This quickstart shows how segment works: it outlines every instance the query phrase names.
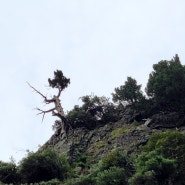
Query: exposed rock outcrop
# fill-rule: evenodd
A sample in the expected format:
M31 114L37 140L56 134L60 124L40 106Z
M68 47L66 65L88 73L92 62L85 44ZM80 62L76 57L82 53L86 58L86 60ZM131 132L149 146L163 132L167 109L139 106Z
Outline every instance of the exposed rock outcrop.
M182 126L185 125L185 115L183 114L181 114L177 112L161 112L157 114L154 114L151 118L150 124L149 122L148 126L151 128L177 128Z
M129 108L124 113L121 120L114 123L109 123L102 126L97 127L94 129L90 130L84 127L80 127L73 130L68 130L68 140L58 137L57 130L55 133L46 144L41 147L40 150L43 150L47 148L52 148L59 153L67 153L70 160L75 161L81 153L87 155L87 160L91 163L95 163L113 149L118 147L122 149L125 153L130 154L137 155L140 151L140 146L146 144L150 135L155 132L160 132L165 129L168 128L172 129L178 127L183 126L185 122L185 116L180 114L176 112L161 112L150 117L146 119L141 119L141 115L140 113Z

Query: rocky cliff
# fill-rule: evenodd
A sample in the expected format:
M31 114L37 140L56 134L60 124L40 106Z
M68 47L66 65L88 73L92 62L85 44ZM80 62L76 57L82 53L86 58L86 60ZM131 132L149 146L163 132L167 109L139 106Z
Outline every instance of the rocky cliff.
M124 111L121 118L119 121L98 126L94 129L90 130L84 127L78 127L73 130L69 130L67 139L64 138L62 139L58 136L57 131L54 134L39 150L43 150L47 148L51 148L60 153L66 153L71 161L78 160L79 156L85 155L89 163L94 164L113 149L116 148L122 148L125 153L129 155L132 154L137 155L140 150L140 146L146 144L150 135L155 132L160 132L167 129L177 129L183 132L185 131L185 115L175 112L160 112L155 114L148 118L143 119L140 113L129 108Z

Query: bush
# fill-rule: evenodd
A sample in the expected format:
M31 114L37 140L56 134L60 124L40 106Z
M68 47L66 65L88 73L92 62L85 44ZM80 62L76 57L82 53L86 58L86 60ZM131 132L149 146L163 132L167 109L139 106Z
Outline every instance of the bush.
M106 170L110 168L111 167L120 167L126 169L127 173L128 172L132 169L132 164L131 160L127 155L123 153L123 151L119 149L116 149L114 150L109 153L104 157L103 158L100 163L99 168L100 166L100 170Z
M81 107L77 106L77 105L67 114L67 118L73 127L73 128L80 127L85 127L89 129L94 129L97 125L98 124L104 124L109 122L118 121L116 120L120 119L119 112L115 107L113 103L109 102L109 99L103 96L101 97L96 96L92 95L87 95L82 97L81 98L81 99L83 103Z
M0 161L0 181L3 183L8 183L6 184L12 183L16 183L18 180L17 170L16 165L12 162L8 163Z
M126 180L124 170L125 169L118 167L113 166L115 167L110 167L109 169L99 172L97 175L96 181L97 185L125 185L127 184L125 178Z
M175 181L180 183L185 184L185 140L185 135L181 133L178 131L164 131L166 132L152 134L149 139L148 143L143 147L142 146L142 151L149 152L154 151L158 153L158 155L162 155L164 158L173 159L171 160L175 159L177 163L178 167L177 168L177 174L178 174Z
M155 178L155 176L153 172L154 171L149 171L147 172L143 173L145 174L138 173L134 174L134 176L130 179L129 180L129 185L158 185L158 183Z
M89 165L87 158L88 160L88 157L86 153L79 149L77 152L76 158L74 162L75 165L82 168L83 169L87 167L88 168L90 164Z
M40 182L39 185L60 185L61 183L62 182L57 179L53 179L51 180L46 182L44 181Z
M95 185L96 183L94 178L90 175L86 175L84 176L80 176L79 178L75 178L69 179L65 182L65 185Z
M164 157L172 159L177 159L177 161L180 165L184 165L185 168L185 135L181 133L178 131L166 131L161 133L156 133L150 136L148 143L142 148L142 150L148 152L154 150L158 151L158 153L162 154Z
M91 129L95 127L97 122L94 116L93 116L88 112L80 107L76 106L75 106L73 110L70 111L67 115L67 119L70 123L73 128L81 127L85 127L89 129Z
M168 185L168 183L173 181L176 175L177 165L175 161L176 160L168 159L167 159L160 155L155 151L150 151L152 152L143 152L136 160L136 172L130 180L129 179L130 185L140 185L159 184Z
M62 180L67 176L67 167L65 163L64 162L63 158L59 157L55 152L50 150L47 150L40 153L39 152L35 153L31 153L25 158L20 162L19 169L18 169L21 179L22 182L25 183L31 183L44 181L48 181L55 178Z

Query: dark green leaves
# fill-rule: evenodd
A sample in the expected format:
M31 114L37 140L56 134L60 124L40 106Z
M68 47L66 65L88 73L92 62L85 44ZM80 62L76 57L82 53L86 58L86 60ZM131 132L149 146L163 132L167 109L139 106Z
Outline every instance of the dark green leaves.
M48 80L49 84L52 88L57 88L62 91L63 90L70 84L70 79L69 79L64 76L62 71L58 70L57 70L55 71L54 72L54 77L51 81L50 77Z
M67 116L67 119L70 121L74 128L83 126L90 129L95 127L96 125L102 123L100 124L105 123L105 124L109 122L118 120L119 118L118 110L116 110L115 106L110 102L108 98L104 97L105 96L100 97L92 95L88 95L81 97L82 103L83 103L82 106L74 106L74 109L69 112Z
M18 169L21 179L21 181L25 183L30 183L43 181L47 181L55 178L62 179L66 176L67 171L67 167L66 163L63 158L58 156L54 151L50 150L46 150L40 153L38 152L34 153L30 153L27 157L22 160L19 166L19 171Z
M164 109L164 107L168 107L168 109L173 110L178 110L183 108L184 106L185 100L184 96L185 92L185 68L180 62L178 55L176 55L173 59L169 61L163 60L158 63L153 65L153 67L154 71L149 75L149 79L147 85L146 91L149 97L150 97L155 101L158 106Z
M127 80L124 85L123 85L119 87L115 88L115 93L112 93L113 97L113 101L116 102L125 102L129 104L134 104L132 103L140 101L143 97L141 90L141 85L137 85L137 81L131 77L127 77Z

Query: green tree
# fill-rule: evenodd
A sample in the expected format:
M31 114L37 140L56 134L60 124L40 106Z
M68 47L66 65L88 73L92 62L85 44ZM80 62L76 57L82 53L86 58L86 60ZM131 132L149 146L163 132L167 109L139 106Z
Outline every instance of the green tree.
M143 147L142 146L142 151L147 152L155 151L156 152L160 155L161 155L165 158L176 160L177 165L178 165L176 170L177 174L177 176L175 180L175 182L178 182L183 185L184 184L185 184L185 142L185 135L181 133L178 131L166 131L162 133L156 133L151 135L147 144Z
M71 126L74 128L81 127L85 127L89 129L91 129L95 127L97 123L97 121L95 117L93 116L88 112L83 109L83 108L76 105L71 111L69 111L66 117L68 121L69 121Z
M130 185L168 185L172 183L173 183L175 175L176 175L177 166L175 162L175 160L165 158L161 155L159 155L156 151L153 151L149 152L143 152L140 156L136 158L136 172L133 176L129 181Z
M55 72L54 70L54 77L51 81L50 77L48 80L49 85L53 88L57 88L59 91L63 91L70 83L70 79L65 77L63 74L64 73L60 70L56 70Z
M98 120L100 120L104 122L116 121L118 118L118 116L114 105L108 100L110 99L104 96L100 97L92 95L91 96L87 95L88 96L84 96L81 98L83 103L82 108L86 111L88 112Z
M113 103L110 102L108 98L104 97L105 96L100 97L92 95L87 95L82 97L81 98L82 102L82 106L74 106L74 109L69 112L66 118L68 119L73 127L77 127L84 126L89 129L93 128L98 124L107 123L112 121L116 121L119 119L119 115L118 112L113 104Z
M68 165L67 167L66 163L63 158L58 156L54 151L50 150L47 150L40 153L39 152L33 153L29 153L29 155L21 161L19 165L18 170L19 173L21 178L21 182L26 183L32 183L37 182L46 181L57 178L58 179L63 180L66 176L68 169Z
M17 183L18 179L17 170L16 164L12 162L4 162L0 161L0 182L2 182L7 184L14 183L14 184Z
M131 77L127 77L127 80L124 85L123 85L119 87L115 88L115 93L112 93L113 99L114 102L118 102L120 103L125 102L129 104L132 104L140 101L144 98L142 93L141 90L141 85L137 85L137 81Z
M185 68L181 63L177 54L172 60L168 61L167 60L163 60L153 65L153 70L151 74L150 72L149 79L147 84L146 91L147 95L152 98L157 105L161 108L165 109L167 108L173 110L177 110L180 108L184 107L185 99L185 95L184 97L185 91Z
M57 127L60 129L61 136L66 139L67 139L67 136L68 130L70 127L70 126L65 117L65 116L62 105L61 106L60 97L61 93L70 83L70 79L69 79L64 76L62 71L58 70L56 70L55 72L54 70L54 75L53 79L48 78L48 82L50 87L55 88L58 90L58 94L57 95L53 95L52 98L49 99L34 87L32 86L28 83L29 86L37 93L43 97L45 105L46 104L53 104L54 107L47 110L43 110L39 108L35 108L40 112L37 114L41 114L43 115L42 120L43 122L46 113L52 113L52 116L56 116L56 117L60 118L60 121L57 121L58 126L59 124L61 125Z

